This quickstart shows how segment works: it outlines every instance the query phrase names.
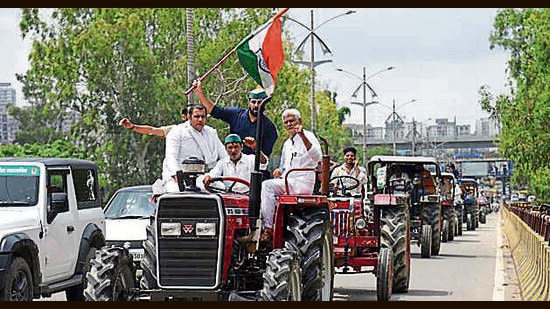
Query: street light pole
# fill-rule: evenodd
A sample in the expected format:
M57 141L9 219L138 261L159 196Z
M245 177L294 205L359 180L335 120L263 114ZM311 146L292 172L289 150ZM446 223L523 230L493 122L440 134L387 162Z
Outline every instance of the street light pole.
M317 110L315 100L315 67L323 63L332 62L332 60L315 61L315 54L314 47L315 39L317 39L321 45L324 54L332 53L326 44L315 34L315 30L319 29L323 25L328 22L341 16L347 15L357 12L353 10L349 10L346 12L335 16L323 22L316 27L314 27L314 23L313 8L310 12L310 28L309 28L300 22L292 18L285 16L284 18L291 20L309 31L309 33L299 45L294 53L295 53L302 49L309 36L310 39L310 62L300 61L294 61L295 63L302 64L308 64L311 72L310 102L311 112L311 130L315 132L317 121Z
M351 102L351 104L359 105L363 107L363 145L362 150L363 154L362 159L363 164L366 164L367 160L367 106L374 104L378 104L379 102L373 100L377 95L373 88L367 83L367 80L383 72L395 69L395 67L391 66L387 68L379 71L372 75L368 77L366 75L366 67L363 67L363 73L362 82L352 95L352 98L356 96L358 90L363 86L363 102ZM366 102L366 92L367 86L371 92L373 102ZM344 72L349 74L359 79L359 76L352 73L339 68L338 71Z
M392 115L391 113L392 119L392 134L393 152L394 157L396 154L396 117L398 116L396 112L395 102L395 98L393 99L392 108ZM404 105L412 103L416 101L416 99L412 99L412 100L402 105L401 107L405 106ZM386 124L389 119L389 116L388 119L386 120Z

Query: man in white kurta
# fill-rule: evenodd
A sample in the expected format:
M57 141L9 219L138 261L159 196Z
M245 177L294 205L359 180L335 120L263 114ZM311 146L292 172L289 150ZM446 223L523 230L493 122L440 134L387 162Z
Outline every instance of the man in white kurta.
M191 157L196 157L204 161L208 169L212 168L218 160L228 157L228 155L214 128L206 125L206 109L200 105L195 105L191 111L190 120L185 123L179 124L170 130L166 137L166 145L165 158L163 162L162 181L167 192L179 192L179 188L176 179L176 174L181 168L182 161ZM198 184L203 182L198 181Z
M285 194L285 176L291 169L300 168L316 168L322 159L321 147L316 137L313 132L303 129L301 115L299 111L295 109L288 109L283 112L282 117L285 128L290 137L284 142L281 155L280 168L273 170L274 179L266 180L262 182L261 198L261 214L264 231L262 235L262 240L269 240L272 234L273 223L276 204L280 195ZM288 181L290 194L312 194L315 183L316 171L303 171L299 172L291 172L288 176Z
M203 180L204 185L206 186L210 184L210 179L216 177L229 176L244 179L250 183L251 179L251 174L254 170L255 160L255 154L243 154L243 144L255 150L256 143L253 137L246 137L243 142L238 134L229 134L224 140L225 148L228 156L218 161L214 167L206 174ZM235 183L231 191L240 192L248 192L250 188L243 184L239 183ZM268 163L268 159L261 151L259 170L266 170ZM234 181L225 181L224 184L227 189L232 185ZM216 184L211 184L217 187Z

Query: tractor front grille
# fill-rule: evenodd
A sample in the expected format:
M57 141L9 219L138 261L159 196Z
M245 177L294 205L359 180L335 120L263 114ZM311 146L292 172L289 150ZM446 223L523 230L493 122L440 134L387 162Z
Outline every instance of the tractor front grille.
M224 222L221 199L210 196L193 195L195 196L185 196L165 198L159 201L157 220L157 253L158 279L160 287L189 288L213 288L217 286L221 277L221 263L223 244L223 234ZM161 226L162 222L181 223L182 230L179 236L161 236ZM216 231L214 236L202 236L196 234L196 223L215 223Z
M347 209L331 209L331 221L333 232L336 240L338 237L342 237L348 235L350 231L351 217L351 211Z

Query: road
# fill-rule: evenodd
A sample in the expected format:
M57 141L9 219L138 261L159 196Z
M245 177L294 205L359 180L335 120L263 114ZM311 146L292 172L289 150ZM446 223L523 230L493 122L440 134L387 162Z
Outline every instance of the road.
M464 231L462 236L455 237L452 242L442 243L439 256L433 256L429 258L420 258L420 247L413 243L411 247L411 271L410 284L408 293L396 294L392 295L391 301L514 301L521 300L516 281L514 267L507 247L507 243L502 231L499 214L492 213L487 216L487 224L482 224L474 231ZM364 274L337 274L335 278L335 301L376 301L376 278L372 273Z
M521 297L517 288L514 268L507 245L506 239L502 232L499 214L493 213L488 215L486 224L480 224L479 228L474 231L464 231L462 236L455 237L452 242L442 243L439 255L426 259L420 257L420 248L413 243L411 249L411 274L409 292L401 294L393 294L390 301L520 301ZM367 273L363 274L337 274L335 278L335 290L334 301L376 301L376 283L374 274ZM39 299L49 301L65 301L65 293L55 293L52 297Z

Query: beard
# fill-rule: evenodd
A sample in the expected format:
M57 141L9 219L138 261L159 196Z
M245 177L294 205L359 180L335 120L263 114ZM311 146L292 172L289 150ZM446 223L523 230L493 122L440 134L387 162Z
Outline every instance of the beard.
M251 114L256 117L258 117L259 114L257 110L253 110L253 109L249 107L248 109Z

